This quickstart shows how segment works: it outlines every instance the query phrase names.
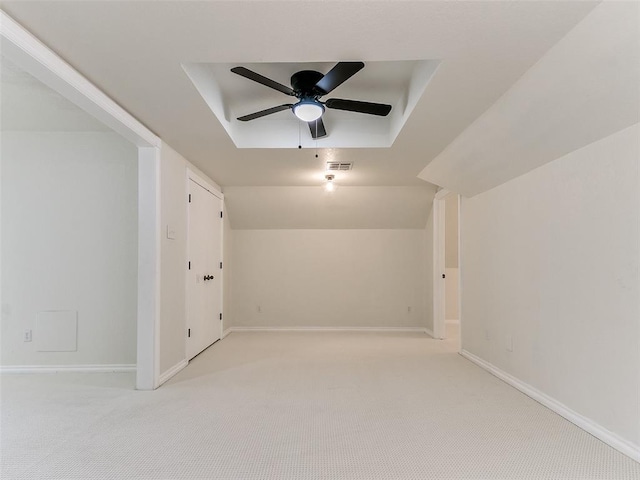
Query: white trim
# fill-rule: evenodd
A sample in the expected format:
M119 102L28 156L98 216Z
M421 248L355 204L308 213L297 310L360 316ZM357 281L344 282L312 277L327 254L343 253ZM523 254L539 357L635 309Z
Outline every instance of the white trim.
M87 365L27 365L5 366L0 366L0 373L5 374L25 374L48 373L113 373L136 372L136 364L89 364Z
M433 206L433 254L432 258L433 264L433 324L434 338L441 339L446 338L446 324L451 323L451 319L445 319L445 283L442 276L446 271L445 264L445 254L446 208L445 199L450 195L457 196L458 248L458 313L459 317L457 321L461 326L458 338L458 352L462 349L462 303L461 254L461 196L446 189L441 189L434 195Z
M629 441L622 438L598 424L592 420L576 412L560 402L532 386L505 372L497 367L475 355L463 349L460 354L464 357L528 396L604 442L612 447L636 461L640 463L640 446L636 445Z
M163 373L159 377L159 385L161 385L167 381L178 373L188 365L188 361L186 359L181 361Z
M136 384L138 389L152 389L157 387L159 374L159 355L160 243L159 215L160 205L159 162L161 142L159 138L61 58L0 9L0 36L2 40L2 54L31 75L139 147L138 155L139 173L138 214L138 309L137 332L137 373Z
M4 12L0 9L0 36L5 40L2 45L2 54L52 89L138 146L151 146L156 147L160 145L160 139L142 124L51 50Z
M460 324L460 320L458 319L446 319L445 322L447 324L459 325Z
M463 336L462 307L463 303L462 301L463 297L462 278L462 265L463 261L462 256L462 245L461 241L462 235L462 196L458 194L457 208L457 223L458 221L457 229L458 235L457 239L458 267L458 321L459 325L458 336L458 352L461 352L463 348L462 340Z
M209 181L195 172L195 171L188 167L187 168L187 181L192 180L203 188L208 191L221 200L223 200L224 196L222 192L217 188Z
M138 148L138 310L137 333L137 357L138 373L135 388L142 390L153 390L159 386L160 343L159 334L160 330L161 268L161 167L160 148Z
M450 192L444 189L437 192L434 197L433 204L433 301L433 326L434 338L440 339L444 339L446 330L445 327L445 297L444 283L442 276L445 271L445 198Z
M260 332L281 331L306 332L404 332L427 333L431 331L423 327L300 327L278 326L238 326L236 327L229 327L225 332L231 333L236 332L241 332L256 331Z
M234 327L230 327L228 328L223 330L223 331L222 335L221 340L228 336L228 335L232 333L232 328Z
M222 314L222 318L220 322L220 330L221 334L220 339L224 338L225 324L227 321L226 317L228 312L225 311L225 294L225 270L224 266L225 254L225 244L224 240L225 236L224 234L225 230L225 218L226 214L224 196L225 195L221 194L220 205L222 213L220 236L220 261L224 267L219 270L220 296L220 313Z
M425 328L424 330L424 334L425 333L430 336L430 337L435 338L433 334L433 330Z

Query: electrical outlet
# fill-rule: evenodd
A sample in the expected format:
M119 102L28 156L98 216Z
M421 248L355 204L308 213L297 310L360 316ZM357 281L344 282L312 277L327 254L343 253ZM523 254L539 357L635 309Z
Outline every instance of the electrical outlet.
M32 340L32 330L28 329L24 331L24 337L23 341L26 342L31 342Z
M513 342L512 335L510 334L508 334L506 338L506 350L510 352L513 352Z
M257 307L257 312L260 313L261 313L261 307L259 304Z
M490 334L489 329L485 329L485 338L488 342L490 339Z
M410 313L412 312L412 306L408 306L407 308L407 312Z

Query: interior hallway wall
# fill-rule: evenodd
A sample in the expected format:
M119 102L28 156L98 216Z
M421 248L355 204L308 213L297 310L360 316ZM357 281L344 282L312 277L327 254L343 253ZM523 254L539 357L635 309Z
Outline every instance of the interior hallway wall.
M233 230L232 322L231 326L276 327L425 327L425 229L390 230L287 229L283 230Z
M640 446L640 340L639 247L640 189L638 168L640 128L637 124L564 156L529 173L469 199L463 199L461 236L464 267L462 273L464 326L462 344L464 349L533 387L610 432L627 444ZM512 337L512 351L507 350Z
M3 131L1 144L2 176L2 365L57 365L136 364L137 273L137 148L113 132L11 132ZM43 311L77 311L77 351L37 351L45 333L36 327L37 314ZM23 342L25 330L32 330L32 342Z
M161 290L160 313L160 375L185 361L186 356L185 346L186 332L186 279L187 257L187 170L190 169L220 191L220 187L164 142L161 148L161 221L162 235L161 248ZM167 230L173 231L172 239L168 238Z

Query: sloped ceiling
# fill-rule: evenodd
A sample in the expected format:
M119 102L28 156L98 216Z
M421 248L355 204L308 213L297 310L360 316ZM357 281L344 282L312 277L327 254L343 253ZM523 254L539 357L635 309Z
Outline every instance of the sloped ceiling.
M421 229L425 227L429 210L435 191L435 186L405 187L367 187L361 186L343 187L339 186L333 193L324 192L320 186L292 186L288 187L227 187L224 192L234 229Z
M492 106L458 137L420 173L419 177L467 196L472 196L487 190L584 146L640 122L640 2L605 2L599 6L561 40Z
M84 131L112 131L107 127L86 113L74 104L38 80L5 57L0 54L0 131L45 131L49 132Z
M329 152L321 150L316 159L314 149L237 149L185 73L181 65L191 63L297 63L360 60L367 62L387 62L420 59L440 59L438 70L391 148L338 148L330 152L335 160L355 162L356 167L343 185L364 186L424 186L417 174L598 4L592 1L514 2L475 1L469 2L433 1L332 1L328 2L284 1L180 1L158 2L136 1L116 2L99 0L87 2L66 1L2 2L3 9L158 135L222 186L318 186L314 173L322 169Z

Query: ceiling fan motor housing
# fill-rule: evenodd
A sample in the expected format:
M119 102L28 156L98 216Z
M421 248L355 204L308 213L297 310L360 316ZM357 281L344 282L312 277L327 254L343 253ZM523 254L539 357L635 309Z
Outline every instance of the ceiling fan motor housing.
M325 76L322 73L310 70L305 70L295 73L291 78L291 85L297 98L308 98L315 99L319 96L326 94L326 93L316 87L317 82Z

